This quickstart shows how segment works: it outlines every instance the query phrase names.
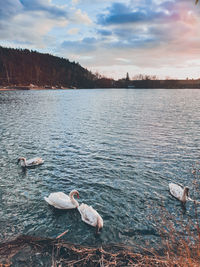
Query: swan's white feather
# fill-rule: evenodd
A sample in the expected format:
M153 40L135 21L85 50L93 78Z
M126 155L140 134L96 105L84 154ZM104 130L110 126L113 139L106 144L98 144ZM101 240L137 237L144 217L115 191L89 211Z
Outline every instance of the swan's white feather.
M41 158L37 157L32 159L26 160L26 158L22 157L21 156L18 160L19 163L20 161L20 165L23 167L30 167L40 165L44 163L44 160Z
M171 195L173 195L173 196L181 201L182 201L184 190L184 188L177 184L171 183L169 183L169 187Z
M54 192L56 193L51 193L48 197L44 197L45 201L49 204L55 207L55 208L62 209L73 209L77 207L71 202L71 201L70 197L64 193L62 192Z
M41 158L37 157L32 159L26 160L26 166L30 166L43 164L44 162L45 161Z
M81 215L81 219L86 223L90 225L95 227L96 225L97 227L98 221L99 219L100 228L104 227L103 226L103 220L102 218L97 211L90 206L89 206L86 204L82 203L78 208L79 211Z

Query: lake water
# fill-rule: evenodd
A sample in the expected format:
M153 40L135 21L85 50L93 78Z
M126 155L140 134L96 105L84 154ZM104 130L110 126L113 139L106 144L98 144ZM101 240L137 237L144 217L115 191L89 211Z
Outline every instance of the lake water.
M11 239L21 234L49 237L55 237L69 229L64 238L73 243L96 245L94 244L123 243L130 246L136 243L142 244L146 239L156 243L159 237L158 230L148 216L152 215L158 217L157 211L163 204L170 214L174 215L177 220L181 218L185 220L194 218L194 213L190 203L187 203L187 209L185 213L179 202L169 195L168 183L172 181L188 185L191 189L191 196L194 197L193 184L194 176L191 172L193 167L200 158L200 90L130 89L102 89L86 90L77 90L15 91L0 91L0 241ZM68 194L73 189L77 189L80 194L79 203L83 202L91 205L100 213L104 220L104 227L98 237L94 235L95 229L83 223L77 210L63 211L52 208L42 199L52 192L62 191ZM19 156L30 158L37 156L44 158L45 162L42 166L24 171L16 164Z

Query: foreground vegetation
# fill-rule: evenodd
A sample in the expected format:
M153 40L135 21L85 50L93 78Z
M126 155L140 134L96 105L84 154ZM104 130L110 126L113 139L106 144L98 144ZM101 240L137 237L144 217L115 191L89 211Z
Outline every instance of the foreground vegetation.
M135 252L139 249L137 247L132 248L113 245L114 246L102 246L98 248L90 247L84 247L79 245L75 245L62 241L59 239L41 239L33 237L20 237L11 242L5 243L0 245L0 267L19 266L50 266L54 267L71 266L86 266L90 267L101 266L99 267L108 266L159 266L163 267L180 266L189 266L194 267L200 266L200 231L198 234L193 240L182 237L178 239L174 229L171 229L167 236L165 234L165 241L163 241L164 249L157 250L155 249L145 249L139 248L141 252Z

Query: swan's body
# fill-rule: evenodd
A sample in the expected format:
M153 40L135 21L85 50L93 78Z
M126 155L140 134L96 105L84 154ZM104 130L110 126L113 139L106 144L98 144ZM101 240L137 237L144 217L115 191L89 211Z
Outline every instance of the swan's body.
M102 218L97 211L90 206L87 205L82 203L78 208L79 212L80 212L82 221L83 221L88 224L94 227L97 227L97 230L101 229L103 226L103 220Z
M21 156L18 160L18 164L20 161L20 165L23 167L30 167L40 165L44 163L44 160L41 158L37 157L32 159L26 160L26 158L22 157Z
M47 197L44 197L45 200L48 204L53 206L58 209L73 209L78 207L79 205L79 203L75 200L73 196L76 195L79 199L79 194L77 190L72 190L69 195L69 196L62 192L58 192L52 193Z
M187 200L191 200L190 199L188 195L189 189L188 187L181 187L180 185L172 183L169 183L169 187L171 195L173 196L182 202L182 203L186 203Z

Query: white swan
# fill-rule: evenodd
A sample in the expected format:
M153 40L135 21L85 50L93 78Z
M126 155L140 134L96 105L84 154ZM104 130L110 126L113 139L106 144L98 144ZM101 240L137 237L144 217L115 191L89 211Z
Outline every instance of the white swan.
M103 229L103 220L102 218L96 210L86 204L82 203L78 208L79 212L80 212L82 221L83 221L88 224L92 226L97 228L97 234L102 227Z
M183 203L186 203L187 200L192 200L189 197L188 192L189 194L189 188L187 187L181 187L180 185L172 183L169 183L169 187L171 195L173 196L179 200Z
M18 164L20 162L21 167L30 167L40 165L44 163L44 160L41 158L37 157L32 159L26 160L26 158L22 157L21 156L18 160Z
M52 193L47 197L44 197L45 201L49 204L55 207L55 208L62 209L73 209L78 207L79 205L78 200L77 202L74 198L74 194L75 195L79 198L79 192L76 190L72 190L69 195L69 196L62 192L58 192Z

